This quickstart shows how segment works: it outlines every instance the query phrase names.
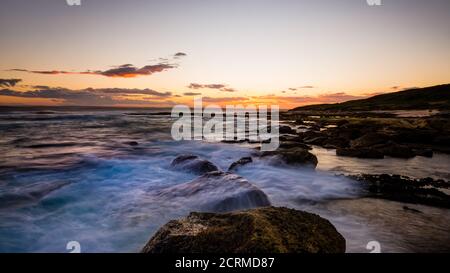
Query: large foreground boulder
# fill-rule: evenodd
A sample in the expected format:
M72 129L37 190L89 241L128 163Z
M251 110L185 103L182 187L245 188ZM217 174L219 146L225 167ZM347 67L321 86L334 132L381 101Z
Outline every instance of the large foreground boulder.
M195 155L185 154L187 155L181 155L177 157L173 160L171 164L171 168L175 170L184 171L199 175L214 171L218 171L219 170L214 164L207 160L200 158Z
M346 245L345 240L342 236L329 221L314 214L287 208L265 207L249 210L222 214L193 212L186 218L170 221L159 230L150 240L141 251L145 253L341 253L345 252Z
M213 212L221 212L230 211L238 209L245 209L271 205L270 201L265 193L242 177L235 174L216 171L208 173L189 182L173 186L159 191L155 193L156 201L167 201L176 204L181 204L192 209Z

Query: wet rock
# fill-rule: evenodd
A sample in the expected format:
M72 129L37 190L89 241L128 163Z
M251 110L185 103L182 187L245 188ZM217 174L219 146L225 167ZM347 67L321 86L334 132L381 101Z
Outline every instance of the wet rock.
M262 152L260 156L264 157L267 156L278 156L284 163L294 165L299 165L310 166L315 168L318 164L318 160L316 156L307 150L300 147L289 149L279 149L275 151L270 151Z
M189 155L181 155L177 157L173 160L171 164L171 168L175 170L186 171L195 174L201 175L209 172L218 171L219 169L212 163L207 160L199 158L198 156L187 154Z
M349 121L344 119L340 119L336 121L335 124L339 127L349 123Z
M310 150L313 149L309 146L305 144L297 142L291 141L283 141L282 143L281 141L279 148L283 148L287 149L294 148L301 148L306 150Z
M440 207L450 208L450 196L441 191L440 188L449 188L450 183L442 180L435 180L431 178L415 179L398 175L387 175L389 174L376 175L362 174L364 175L350 176L367 186L368 192L374 197L415 204L421 204Z
M414 149L413 151L417 156L421 156L431 158L433 157L433 153L434 154L432 149Z
M304 142L305 140L312 139L320 137L325 137L324 133L320 132L312 131L307 131L298 134L299 139Z
M235 170L241 166L245 165L254 161L252 159L251 157L243 157L237 161L233 162L228 169L228 171L230 171Z
M423 213L421 211L413 208L411 208L407 206L403 206L403 209L407 211L410 211L416 213Z
M283 125L281 126L279 126L279 133L282 134L295 134L296 132L297 131L293 129L289 126Z
M450 136L446 135L438 135L440 136L435 136L433 142L439 145L442 145L448 147L450 146Z
M308 151L308 150L301 148L293 148L295 149L282 150L280 153L281 158L288 164L292 164L311 165L315 167L316 167L318 163L318 160L316 156Z
M299 136L287 135L280 135L279 137L279 141L282 142L296 142L301 143L302 141L302 140Z
M345 148L349 146L349 140L339 137L331 137L324 141L323 146L325 148L330 149Z
M242 139L239 140L235 139L231 139L229 140L224 140L220 141L223 143L232 144L243 143L244 143L248 140Z
M126 144L132 146L137 146L140 144L138 142L134 141L129 141L131 142L127 142Z
M351 147L355 148L368 147L379 144L385 143L387 142L389 138L387 135L378 133L368 133L350 142Z
M374 146L374 148L382 153L387 156L398 158L410 158L415 157L416 154L414 153L413 149L406 145L401 145L391 141L390 140L387 144L377 145Z
M222 214L193 212L186 218L170 221L160 229L149 241L141 251L145 253L344 253L346 246L345 240L342 236L329 221L317 215L297 210L285 208L266 207L256 209Z
M162 200L169 201L173 203L182 203L191 208L202 211L221 212L241 209L245 209L263 206L269 206L270 202L266 194L258 188L240 176L235 174L216 171L201 176L189 182L173 186L159 191L154 194L157 200Z
M308 138L310 137L303 139L303 141L304 143L313 145L317 145L321 146L322 145L327 141L327 137L323 136L317 136L319 137L314 137Z

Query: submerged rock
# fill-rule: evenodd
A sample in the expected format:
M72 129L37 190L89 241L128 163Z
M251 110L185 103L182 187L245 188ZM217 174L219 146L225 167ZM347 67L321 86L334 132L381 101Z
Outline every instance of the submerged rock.
M243 157L237 161L232 163L228 169L228 171L230 171L235 170L241 166L245 165L254 161L252 159L251 157Z
M180 155L173 160L170 167L176 170L186 171L195 174L201 175L210 172L217 171L219 170L214 164L207 160L199 158L198 156L194 155Z
M255 209L221 214L192 212L188 217L178 220L172 220L165 225L153 236L141 251L145 253L344 253L346 246L345 240L342 236L329 221L317 215L293 209L272 207L266 207Z
M240 176L235 174L216 171L201 176L189 182L173 186L159 191L155 194L158 199L169 200L173 203L182 203L194 209L205 211L220 212L229 211L239 209L245 209L263 206L269 206L270 202L266 194L258 188Z

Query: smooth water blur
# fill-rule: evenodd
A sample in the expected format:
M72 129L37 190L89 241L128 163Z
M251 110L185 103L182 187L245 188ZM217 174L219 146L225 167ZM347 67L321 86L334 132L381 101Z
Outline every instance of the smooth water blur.
M39 112L33 111L0 112L0 231L0 252L67 252L66 245L69 241L80 241L82 252L138 252L156 230L168 220L184 216L193 208L198 199L180 203L172 200L152 200L153 192L194 179L195 175L169 170L169 164L178 154L191 153L207 158L224 171L233 162L254 152L253 145L236 145L195 141L174 142L170 137L171 118L158 110L101 110ZM255 159L254 162L239 169L238 173L265 192L274 205L292 207L317 213L330 220L346 238L348 252L368 252L364 246L371 240L379 240L386 251L441 251L447 246L450 236L448 210L421 206L410 206L421 210L424 214L412 214L403 210L402 203L362 198L365 194L357 182L335 174L339 167L357 172L370 170L395 171L376 161L359 162L346 158L338 158L324 150L313 149L320 159L318 170L281 165L273 158ZM402 169L408 169L412 174L429 176L424 170L431 167L442 172L437 176L448 177L442 157L438 156L428 161L405 161Z

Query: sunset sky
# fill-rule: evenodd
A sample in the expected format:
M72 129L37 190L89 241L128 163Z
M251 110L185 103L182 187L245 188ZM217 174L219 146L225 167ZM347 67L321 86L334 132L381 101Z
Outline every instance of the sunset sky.
M194 95L203 95L205 103L240 103L244 104L257 103L280 104L282 109L308 104L337 102L364 97L377 93L398 91L410 87L422 87L450 82L450 0L382 0L383 6L369 6L365 0L159 0L82 0L82 6L68 6L65 0L1 0L0 17L0 105L97 105L120 106L170 106L174 104L191 102Z

